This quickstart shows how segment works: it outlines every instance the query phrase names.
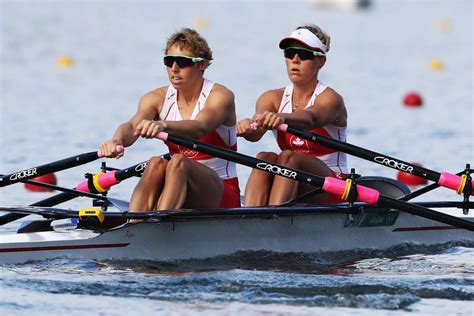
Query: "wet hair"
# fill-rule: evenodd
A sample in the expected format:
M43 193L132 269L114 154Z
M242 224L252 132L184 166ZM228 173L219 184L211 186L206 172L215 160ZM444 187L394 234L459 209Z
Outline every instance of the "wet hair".
M198 32L193 29L188 28L184 28L172 34L168 39L166 45L165 53L166 55L171 46L176 45L182 49L184 48L190 50L196 57L200 57L210 61L213 59L212 55L212 51L209 47L207 42Z
M314 24L307 24L309 25L305 25L297 27L297 29L306 29L310 31L317 36L326 47L326 52L328 52L330 48L330 36L325 32L318 26Z

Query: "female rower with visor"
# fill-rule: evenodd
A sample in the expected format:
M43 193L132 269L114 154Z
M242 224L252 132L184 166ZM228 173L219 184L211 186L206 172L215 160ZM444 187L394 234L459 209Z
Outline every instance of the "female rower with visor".
M204 72L211 63L213 53L205 40L193 29L184 29L171 35L167 42L163 60L171 85L157 88L145 94L140 100L137 112L126 122L120 125L111 139L101 144L100 150L107 157L121 157L124 153L123 147L131 146L139 137L152 139L162 130L174 135L195 139L231 150L237 150L236 121L234 94L225 87L204 78ZM170 161L157 157L152 157L133 193L129 207L131 211L143 211L188 208L199 208L240 207L240 193L235 164L167 142L171 157Z
M347 112L342 98L336 91L319 81L318 76L320 70L326 62L326 56L330 46L330 37L316 25L299 26L290 36L283 38L278 45L283 50L288 76L291 82L289 86L265 92L259 98L256 104L256 112L252 119L246 118L237 123L237 134L252 142L260 140L267 130L273 130L278 144L282 152L278 154L273 152L259 152L257 158L322 176L341 177L348 173L345 154L326 147L321 146L287 133L274 130L281 124L285 123L291 126L307 129L313 132L342 141L346 141ZM301 194L311 191L314 187L283 177L276 176L259 170L253 169L246 186L245 193L245 206L279 205ZM316 203L336 202L337 198L326 193L315 195L309 202Z

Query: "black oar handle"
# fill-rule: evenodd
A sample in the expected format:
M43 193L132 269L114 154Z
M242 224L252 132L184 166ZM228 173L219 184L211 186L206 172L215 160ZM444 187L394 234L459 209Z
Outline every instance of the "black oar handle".
M294 135L312 142L341 151L354 156L383 165L390 168L415 175L435 182L442 186L459 192L462 181L460 176L451 174L446 172L441 173L401 160L366 149L347 143L318 134L303 129L291 127L286 124L281 124L278 129L284 132L288 132ZM474 194L473 190L470 194ZM465 187L463 184L461 188Z
M345 181L330 177L325 178L291 168L268 162L252 157L222 148L197 141L177 136L171 135L165 132L160 132L156 137L162 140L166 140L193 150L208 154L217 157L264 171L298 181L319 187L322 187L324 191L338 195L342 195L347 188ZM381 195L376 190L359 185L357 185L357 200L373 204L377 203L383 206L395 208L402 211L448 224L469 230L474 232L474 223L469 221L419 206L412 206L412 204Z
M36 177L70 168L84 164L95 160L99 158L98 152L90 152L63 159L58 161L35 167L23 170L6 175L0 177L0 187L2 187Z

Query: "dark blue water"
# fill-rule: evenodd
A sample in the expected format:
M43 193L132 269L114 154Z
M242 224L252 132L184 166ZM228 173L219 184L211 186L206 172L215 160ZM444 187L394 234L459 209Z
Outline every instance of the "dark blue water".
M161 306L171 314L181 314L173 309L180 305L181 312L193 313L197 305L211 314L217 311L235 313L233 304L244 305L251 313L264 314L262 310L279 313L291 307L293 311L326 312L339 308L341 313L358 314L361 309L369 309L373 314L377 311L426 311L424 304L443 301L444 308L437 311L444 314L456 307L461 314L468 313L472 306L474 298L474 276L473 245L446 244L428 247L408 245L399 246L383 251L356 250L352 251L312 254L280 254L265 252L239 253L229 256L206 259L163 262L140 261L98 262L60 259L2 267L2 299L0 309L9 312L42 311L43 307L38 303L44 295L54 298L53 311L79 312L77 305L64 305L61 301L80 297L87 302L87 311L96 313L96 308L108 314L116 313L113 306L105 307L101 301L132 300L142 308L149 311ZM27 296L32 303L25 303L17 296Z

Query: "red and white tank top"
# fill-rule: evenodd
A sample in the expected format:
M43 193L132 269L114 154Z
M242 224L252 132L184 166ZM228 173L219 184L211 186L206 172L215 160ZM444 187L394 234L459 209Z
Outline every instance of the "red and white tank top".
M234 163L183 147L170 142L165 142L169 149L171 155L178 153L182 154L188 158L198 161L212 169L218 174L221 179L225 180L237 177L236 167ZM221 124L218 128L202 138L199 141L231 150L236 151L237 145L236 126L228 127ZM178 91L171 85L168 88L162 109L159 115L160 119L164 121L179 121L183 119L179 110L177 100ZM204 78L203 86L198 100L191 115L190 120L195 119L199 112L204 108L207 98L211 92L214 83Z
M278 144L281 150L290 150L311 155L316 157L321 160L333 171L338 175L341 174L348 174L347 159L346 154L330 148L323 146L314 143L285 132L274 131ZM315 133L341 141L346 142L346 128L332 125L327 125L327 126L311 130L311 132ZM286 87L279 108L278 113L292 113L293 109L292 102L293 85L291 85ZM305 109L313 105L316 98L320 94L328 87L319 81L312 96Z

